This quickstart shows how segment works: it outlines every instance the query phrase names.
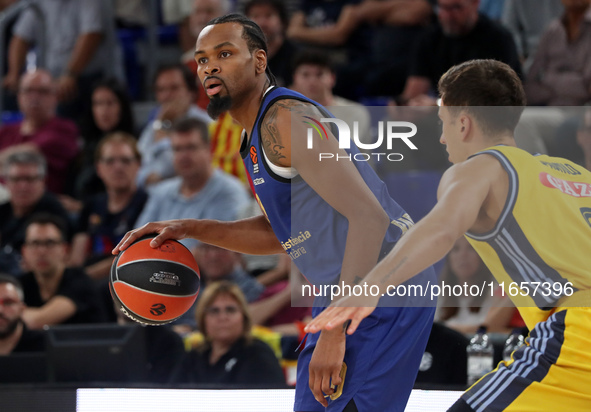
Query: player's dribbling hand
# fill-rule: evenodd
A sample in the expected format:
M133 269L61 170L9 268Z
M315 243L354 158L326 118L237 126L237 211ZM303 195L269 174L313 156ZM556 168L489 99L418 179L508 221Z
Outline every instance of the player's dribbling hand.
M342 330L336 330L334 331L323 331L319 338L313 353L309 366L309 386L316 400L325 407L329 405L324 394L328 396L332 395L334 391L331 385L340 385L342 382L340 375L345 353L346 338Z
M148 223L137 229L127 232L121 240L111 252L115 255L123 251L135 241L143 236L153 233L158 233L150 243L150 247L157 248L166 240L171 239L179 240L187 237L188 229L188 219L178 219L176 220L172 220Z

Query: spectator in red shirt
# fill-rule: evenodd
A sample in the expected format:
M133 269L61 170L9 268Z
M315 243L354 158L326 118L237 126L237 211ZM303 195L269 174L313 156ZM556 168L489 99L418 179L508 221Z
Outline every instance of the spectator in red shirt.
M32 72L27 72L21 77L17 94L19 108L23 115L23 120L0 128L0 165L9 154L24 148L31 148L37 150L43 154L48 163L47 184L48 190L55 193L63 193L68 176L68 170L72 162L79 152L78 135L78 130L75 124L71 121L56 117L57 97L56 85L49 72L39 69Z

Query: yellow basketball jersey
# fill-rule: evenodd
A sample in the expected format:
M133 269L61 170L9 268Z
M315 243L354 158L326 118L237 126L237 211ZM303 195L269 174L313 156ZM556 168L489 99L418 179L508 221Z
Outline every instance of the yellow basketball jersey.
M565 159L540 155L534 156L523 150L507 146L494 146L475 155L493 155L501 164L509 177L509 188L507 200L497 224L490 232L482 234L466 233L467 238L517 307L530 330L538 322L547 319L556 307L574 292L591 289L591 172Z

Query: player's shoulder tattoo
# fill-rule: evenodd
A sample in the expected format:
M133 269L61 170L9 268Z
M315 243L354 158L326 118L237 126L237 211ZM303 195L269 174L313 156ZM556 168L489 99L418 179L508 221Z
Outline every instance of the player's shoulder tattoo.
M310 104L294 99L283 99L277 101L270 106L264 118L261 128L261 140L265 153L270 161L275 164L281 163L286 157L286 148L290 143L291 133L284 128L280 131L279 124L279 115L286 111L292 114L302 115L309 111Z

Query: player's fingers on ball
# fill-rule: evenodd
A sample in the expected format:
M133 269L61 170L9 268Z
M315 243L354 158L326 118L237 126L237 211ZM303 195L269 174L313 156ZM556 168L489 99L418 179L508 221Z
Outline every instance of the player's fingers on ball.
M116 254L126 249L130 243L130 238L132 237L133 231L130 231L126 233L122 239L118 244L113 250L114 254Z

